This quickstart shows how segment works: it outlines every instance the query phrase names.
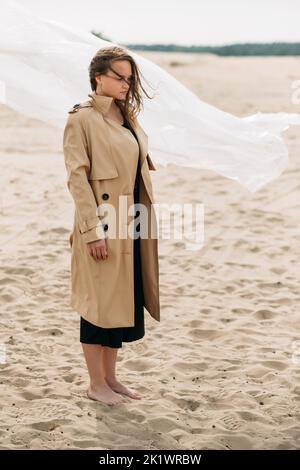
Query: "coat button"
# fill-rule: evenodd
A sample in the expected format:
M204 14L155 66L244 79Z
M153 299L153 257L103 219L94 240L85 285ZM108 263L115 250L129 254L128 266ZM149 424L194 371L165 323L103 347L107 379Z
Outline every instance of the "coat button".
M141 211L137 210L134 216L135 218L139 216L140 214L140 212Z
M105 224L103 227L104 231L107 231L108 229L108 224Z
M109 194L105 193L102 194L102 199L107 200L109 198Z

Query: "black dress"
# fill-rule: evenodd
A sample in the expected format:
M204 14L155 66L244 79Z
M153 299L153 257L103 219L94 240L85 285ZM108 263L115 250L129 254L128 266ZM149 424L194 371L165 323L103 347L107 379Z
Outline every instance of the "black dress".
M140 230L140 223L135 224L133 245L134 249L134 296L135 308L134 317L135 319L134 326L130 327L104 328L93 325L82 317L80 317L80 343L97 344L114 348L122 348L122 342L131 342L140 339L145 335L144 314L144 303L143 288L141 268L140 243L140 238L139 234ZM134 202L136 205L139 201L139 189L140 167L140 161L138 160L137 170L134 189ZM135 138L137 137L126 121L123 126L131 130ZM135 216L139 216L138 211L135 212Z

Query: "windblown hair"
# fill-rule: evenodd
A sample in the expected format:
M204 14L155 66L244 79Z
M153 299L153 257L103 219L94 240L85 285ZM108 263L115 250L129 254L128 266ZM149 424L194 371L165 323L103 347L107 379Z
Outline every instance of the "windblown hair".
M95 77L100 74L105 74L109 69L120 76L116 71L111 68L111 66L115 61L124 60L130 61L132 73L132 78L128 92L125 100L121 100L115 99L115 102L120 109L127 122L132 126L134 125L134 120L143 107L142 90L148 98L152 98L147 93L141 84L140 75L141 74L135 61L126 49L118 46L110 46L98 50L94 57L93 57L89 66L89 75L91 87L93 91L96 91L97 85Z

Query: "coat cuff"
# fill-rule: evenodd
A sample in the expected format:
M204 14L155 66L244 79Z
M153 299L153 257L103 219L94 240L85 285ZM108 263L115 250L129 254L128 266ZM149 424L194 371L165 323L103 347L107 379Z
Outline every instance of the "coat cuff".
M86 243L100 239L105 238L105 232L103 226L99 217L93 217L80 222L79 223L79 230L82 235L83 238Z

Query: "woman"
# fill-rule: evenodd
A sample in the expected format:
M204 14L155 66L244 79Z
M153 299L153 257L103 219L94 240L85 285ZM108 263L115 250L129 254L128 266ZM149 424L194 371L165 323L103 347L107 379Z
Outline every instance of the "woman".
M156 216L152 206L154 201L149 170L156 170L148 153L148 139L136 118L142 103L140 94L141 84L136 63L125 49L113 46L99 50L90 63L89 72L91 87L90 100L76 105L70 110L63 137L65 163L68 175L67 184L75 204L74 226L70 237L72 290L71 305L80 315L80 338L91 382L87 391L89 398L111 405L125 401L124 396L140 400L140 395L120 382L116 376L116 363L118 351L123 342L131 342L144 337L144 305L153 318L160 322L159 281Z

